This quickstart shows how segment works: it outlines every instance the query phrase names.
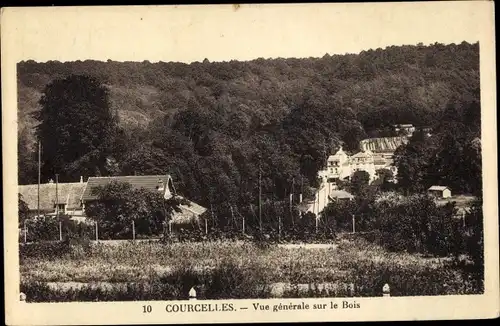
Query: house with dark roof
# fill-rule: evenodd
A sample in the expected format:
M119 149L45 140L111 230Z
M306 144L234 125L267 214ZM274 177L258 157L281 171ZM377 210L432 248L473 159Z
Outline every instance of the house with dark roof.
M39 198L39 208L38 206L38 184L22 185L18 185L18 192L21 196L23 201L27 204L30 211L34 215L38 213L38 207L40 210L40 214L49 215L56 215L56 211L70 216L74 219L80 219L83 215L81 201L81 197L86 185L82 179L80 182L68 183L60 183L56 184L52 182L44 184L40 184Z
M186 199L181 196L177 195L170 175L146 175L144 176L124 176L102 177L91 177L88 179L86 187L82 194L81 201L84 210L87 203L94 201L99 200L98 195L96 190L99 188L114 182L129 183L132 187L132 189L143 189L161 193L164 198L168 199L175 195L176 197L187 203L179 205L179 209L174 211L171 223L176 224L180 224L198 221L201 215L207 211L207 209L191 201Z
M176 192L170 175L149 175L147 176L125 176L103 177L89 177L87 182L83 182L82 178L80 182L70 183L60 183L56 184L52 182L44 184L40 184L40 214L52 216L56 215L58 210L60 214L69 215L73 220L86 221L85 210L85 205L92 201L99 200L98 195L96 191L99 187L104 186L114 181L119 182L129 183L133 189L143 189L160 192L165 199L169 199L174 195L186 204L179 205L179 209L174 212L171 222L174 224L186 223L198 220L201 215L207 211L207 209L176 194ZM18 193L22 196L22 200L26 202L32 215L36 215L38 210L38 184L18 185Z

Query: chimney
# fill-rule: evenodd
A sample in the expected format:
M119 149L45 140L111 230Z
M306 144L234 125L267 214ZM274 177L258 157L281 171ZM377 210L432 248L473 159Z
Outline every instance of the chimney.
M83 176L81 176L80 179L80 183L83 183Z

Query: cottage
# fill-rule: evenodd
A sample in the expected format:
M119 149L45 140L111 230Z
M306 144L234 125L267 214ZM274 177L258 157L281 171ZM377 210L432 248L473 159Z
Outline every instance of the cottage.
M451 191L448 187L444 186L440 186L434 185L435 186L431 186L428 190L428 193L432 196L436 197L437 198L450 198L451 196Z
M60 183L56 184L52 182L41 184L40 183L39 200L38 202L38 184L22 185L18 185L18 193L22 196L22 200L27 204L30 211L30 215L34 216L38 214L38 209L40 209L40 214L47 215L55 215L58 213L68 215L73 219L78 220L82 218L83 214L80 198L86 185L82 179L80 182L68 183Z
M133 189L143 189L151 191L156 191L162 194L165 199L170 199L176 192L170 175L148 175L144 176L125 176L103 177L90 177L81 198L83 210L86 204L93 201L98 200L97 194L95 190L112 182L118 182L129 183ZM178 195L174 195L178 198L187 202L186 204L179 205L179 209L175 211L171 222L175 224L180 224L198 221L199 218L207 209Z

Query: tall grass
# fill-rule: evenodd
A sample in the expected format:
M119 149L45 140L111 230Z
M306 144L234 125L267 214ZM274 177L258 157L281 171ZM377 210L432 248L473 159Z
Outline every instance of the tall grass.
M66 300L79 299L79 295L89 297L85 300L124 300L129 296L130 300L144 298L148 300L167 299L185 299L190 288L195 287L199 298L215 299L226 298L265 298L271 295L273 284L280 283L290 284L296 288L300 285L309 284L314 287L306 293L287 290L284 296L379 296L383 285L388 282L393 296L463 294L481 293L482 289L471 281L469 275L461 269L457 269L449 258L428 258L420 255L387 251L382 247L361 238L340 239L336 248L287 248L276 246L262 248L250 243L226 241L199 243L184 243L164 244L156 242L126 242L115 245L95 244L88 246L81 244L70 245L68 251L61 250L56 258L41 252L37 257L34 249L26 250L31 254L21 257L21 278L23 286L32 293L34 298L41 297L49 298L65 296L55 290L44 288L39 282L81 282L85 283L98 282L120 283L128 286L106 290L89 287L70 291ZM334 290L320 287L325 283L334 284Z

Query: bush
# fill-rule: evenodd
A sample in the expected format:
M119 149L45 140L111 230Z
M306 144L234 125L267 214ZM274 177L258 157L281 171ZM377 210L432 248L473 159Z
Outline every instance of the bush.
M223 261L220 265L210 272L205 284L205 299L227 299L260 298L268 298L270 295L270 287L266 278L264 270L255 265L243 268L238 266L234 261Z
M44 241L56 241L60 240L60 232L59 228L60 226L59 222L61 222L61 231L63 238L91 238L95 237L95 231L94 226L73 220L67 215L60 215L59 218L52 216L47 216L26 220L27 238L27 242ZM20 241L24 242L24 238ZM22 236L24 236L23 230Z
M45 260L49 260L57 257L61 257L70 253L71 251L71 247L68 242L56 241L46 242L39 242L24 244L20 244L19 249L19 253L21 261L26 258L39 258Z
M454 205L450 204L443 206L437 206L433 199L424 195L415 195L397 200L393 198L380 200L375 204L374 213L377 219L376 225L381 234L381 243L388 249L392 251L405 251L413 253L417 252L443 256L454 254L458 254L461 250L460 238L462 237L457 226L457 222L453 216L455 209Z

